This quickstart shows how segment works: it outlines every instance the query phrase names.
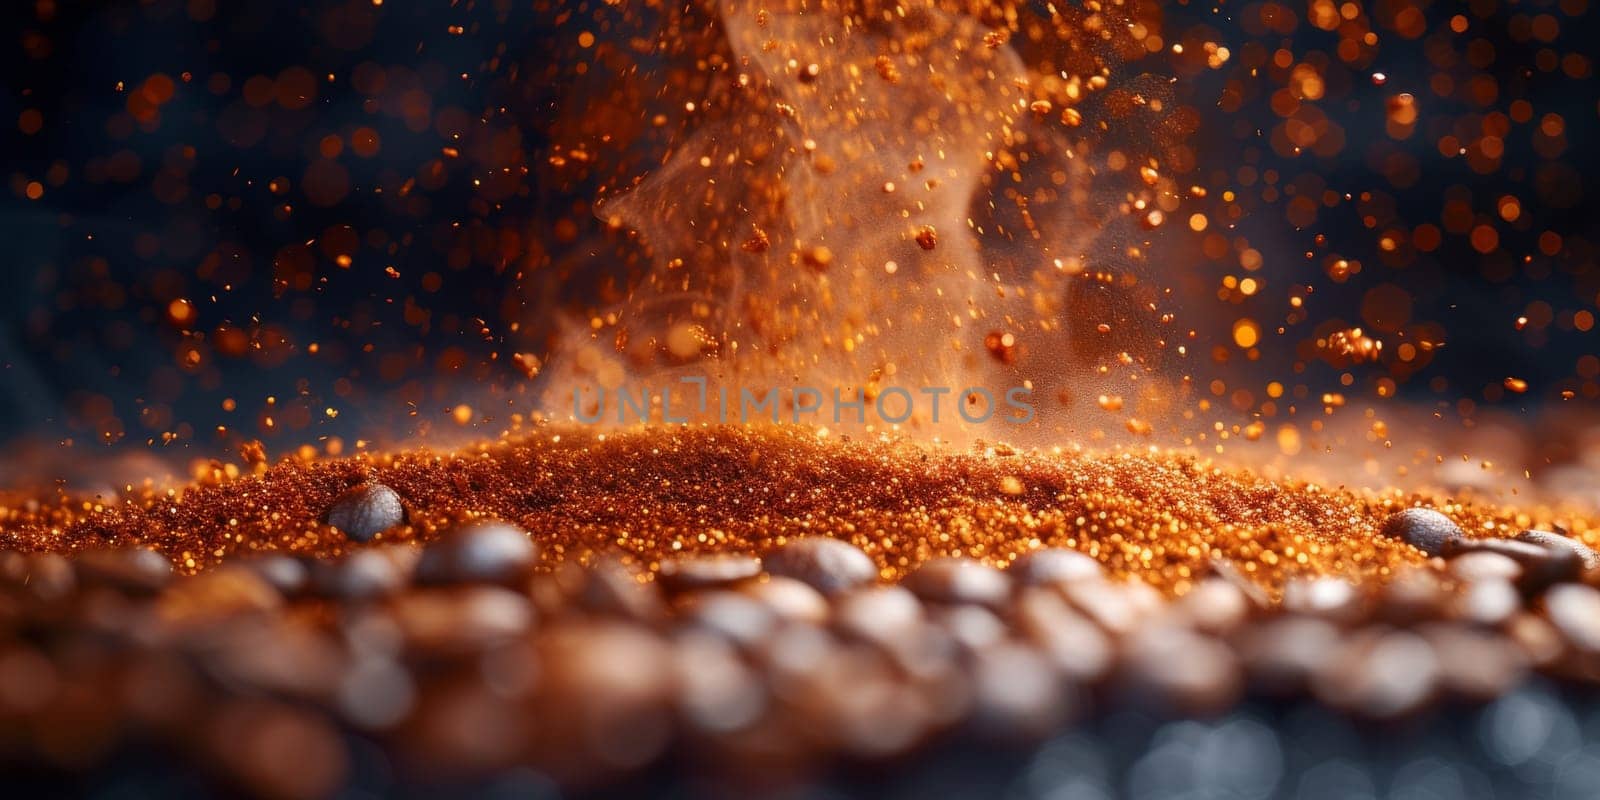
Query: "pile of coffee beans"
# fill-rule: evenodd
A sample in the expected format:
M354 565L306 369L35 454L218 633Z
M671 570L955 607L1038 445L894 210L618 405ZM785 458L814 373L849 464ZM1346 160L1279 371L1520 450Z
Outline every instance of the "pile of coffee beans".
M1581 686L1600 680L1600 593L1595 551L1558 531L1527 531L1511 538L1471 538L1443 513L1419 508L1395 512L1381 530L1433 556L1368 586L1329 576L1295 578L1271 593L1221 558L1174 597L1076 550L1040 547L1003 566L957 557L929 558L898 581L886 581L872 558L845 539L818 534L788 538L765 552L682 555L646 567L623 553L568 560L542 551L538 533L495 518L465 521L424 545L367 541L398 521L383 486L366 486L338 500L328 519L363 544L335 558L265 553L183 577L163 555L139 548L0 554L0 757L67 775L94 769L134 747L154 747L220 786L273 797L321 797L339 789L371 747L408 780L429 781L531 768L563 788L596 789L669 761L727 778L781 785L844 763L880 763L959 736L1003 747L1035 742L1125 708L1171 718L1223 715L1243 703L1310 701L1350 719L1399 720L1444 702L1482 703L1507 695L1537 673Z

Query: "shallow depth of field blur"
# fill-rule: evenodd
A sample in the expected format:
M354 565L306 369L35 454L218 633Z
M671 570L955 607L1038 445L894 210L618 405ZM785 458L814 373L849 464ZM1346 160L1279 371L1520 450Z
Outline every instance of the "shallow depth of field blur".
M653 212L650 179L694 163L696 135L732 117L746 72L785 99L783 66L763 77L737 39L745 3L470 2L466 3L122 1L84 7L44 0L7 5L1 120L7 158L0 210L9 290L0 296L0 425L11 479L78 477L98 463L134 463L128 474L96 476L114 483L216 457L225 461L496 435L520 420L568 413L546 391L562 379L549 368L583 347L654 341L643 296L675 268L703 275L767 255L766 231L729 234L727 262L672 263L660 230L637 235ZM1023 238L977 248L976 275L1000 252L1016 285L1056 272L1055 292L1087 270L1138 280L1124 305L1071 294L1060 307L1073 353L1036 345L1029 379L1053 386L1038 402L1065 407L1028 444L1155 442L1259 461L1328 456L1365 470L1342 480L1394 482L1425 468L1430 480L1471 484L1473 471L1591 487L1600 359L1596 173L1600 102L1593 72L1594 15L1586 2L1137 3L1113 7L1119 27L1107 37L1105 81L1077 108L1025 94L1078 96L1048 79L1096 16L1071 3L1056 34L1028 26L1047 12L1024 3L937 3L1031 77L1021 101L1037 131L1089 166L1088 191L1030 209L1066 220L1048 260ZM1026 359L1035 321L994 313L974 326L995 360L1010 369L1012 341ZM828 258L803 253L816 270L857 270L871 286L920 279L835 244ZM923 76L890 79L877 107L893 110ZM1100 352L1082 345L1115 323L1141 332ZM1108 389L1093 369L1118 357L1137 374ZM985 177L974 189L1001 206L1019 194ZM797 346L808 355L827 347L801 333ZM820 205L828 198L790 194L786 203ZM877 206L852 198L868 226ZM726 347L693 355L730 360ZM1139 116L1158 97L1159 117Z

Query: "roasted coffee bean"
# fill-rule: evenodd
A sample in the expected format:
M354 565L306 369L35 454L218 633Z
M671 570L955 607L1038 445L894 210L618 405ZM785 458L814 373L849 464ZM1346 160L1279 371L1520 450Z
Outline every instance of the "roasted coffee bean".
M739 587L739 591L764 603L784 620L819 625L823 624L829 619L830 609L826 597L809 585L794 579L777 576L770 576L764 579L743 582Z
M1105 675L1114 658L1113 642L1101 629L1068 605L1058 592L1048 589L1030 586L1020 592L1013 611L1018 629L1043 652L1056 669L1079 683L1096 682Z
M1237 700L1242 690L1242 674L1233 650L1216 639L1202 635L1182 625L1166 623L1143 625L1132 634L1126 644L1124 661L1119 668L1119 673L1131 694L1129 699L1135 702L1149 702L1160 708L1174 710L1188 714L1210 714L1225 710Z
M1526 593L1534 594L1553 584L1577 580L1582 570L1582 560L1576 550L1544 546L1525 541L1502 539L1463 539L1450 540L1443 548L1443 555L1451 558L1471 553L1489 552L1503 555L1516 561L1522 567L1522 573L1516 583Z
M1399 570L1381 592L1379 608L1382 618L1395 624L1407 625L1417 621L1443 618L1449 609L1450 597L1438 572L1426 566L1409 566Z
M1510 640L1532 665L1539 668L1547 668L1562 656L1566 646L1562 633L1546 618L1535 613L1526 611L1516 614L1505 627Z
M897 675L883 653L862 647L843 647L832 650L819 666L810 685L816 715L823 720L832 746L860 757L882 758L906 751L926 733L937 712L919 692Z
M692 729L705 734L724 734L743 729L753 724L768 707L768 692L760 675L745 664L736 647L720 637L704 633L692 633L678 637L673 644L673 667L676 703Z
M1071 703L1065 687L1045 660L1035 649L1002 639L973 652L971 668L973 693L972 726L979 735L1003 741L1029 740L1044 736L1059 728L1070 711Z
M126 592L138 594L153 594L167 585L174 577L171 562L163 555L152 550L140 548L122 548L124 549L90 550L75 554L73 560L79 580L84 583L110 586Z
M657 572L657 577L665 591L674 593L699 589L726 587L760 575L762 570L761 560L753 556L730 554L708 554L682 557L662 561Z
M1562 584L1551 588L1543 596L1545 615L1571 646L1578 651L1588 654L1600 654L1600 591L1584 584Z
M1146 584L1138 581L1117 582L1103 581L1089 581L1068 584L1060 588L1069 602L1107 632L1117 635L1129 633L1145 618L1163 605L1163 598Z
M1600 553L1577 539L1554 532L1538 530L1525 530L1517 536L1517 540L1551 548L1571 550L1578 555L1585 570L1600 569Z
M368 541L378 534L403 522L405 517L401 499L395 491L381 484L367 483L352 488L337 498L327 512L326 521L354 541L363 542Z
M527 576L538 559L539 547L525 531L509 523L496 520L482 520L465 524L447 533L424 549L416 565L416 580L423 585L443 585L459 583L483 583L514 584Z
M11 550L0 551L0 586L15 587L26 583L29 570L29 555L24 553Z
M228 565L191 577L175 580L160 596L158 608L164 620L177 623L216 622L236 615L269 612L284 606L283 595L255 572L236 566Z
M1339 654L1324 664L1313 684L1315 694L1326 703L1365 716L1382 719L1391 719L1419 709L1432 699L1440 687L1441 671L1438 656L1426 639L1412 632L1378 628L1364 632L1341 646Z
M916 596L900 585L868 587L847 593L836 599L834 607L834 622L841 632L871 641L877 641L924 622L924 609Z
M492 774L511 767L528 746L536 727L518 707L488 685L464 677L426 683L419 692L414 707L391 738L402 747L404 760L426 770L452 769L463 773ZM541 718L537 727L563 739L579 739L569 743L577 752L550 754L563 762L561 766L579 770L600 768L587 759L590 751L581 744L580 725L571 724L575 703L541 699L542 707L554 709L550 719ZM572 727L556 728L563 723Z
M1425 508L1410 508L1390 515L1381 527L1384 535L1404 541L1431 556L1442 555L1446 546L1450 543L1463 538L1464 534L1460 527L1448 517L1437 511Z
M786 624L781 626L754 651L752 659L765 668L771 681L774 694L795 705L804 705L808 700L808 685L824 662L840 644L827 629L807 624Z
M389 608L410 649L424 653L448 653L478 651L521 634L533 623L532 606L523 594L492 586L466 586L457 588L415 590L397 596L390 601Z
M742 646L755 647L780 624L776 613L764 604L750 597L730 590L711 590L690 596L679 614L680 619L690 627L716 633Z
M1205 633L1219 635L1229 632L1244 622L1255 609L1260 608L1251 596L1234 583L1220 578L1207 578L1196 584L1186 595L1171 603L1170 610L1185 623Z
M1011 593L1011 580L1005 573L978 561L964 558L935 558L924 563L904 579L903 585L927 602L960 604L967 603L999 608L1006 606Z
M672 731L672 706L676 684L671 645L650 629L618 621L593 619L559 626L538 637L537 650L541 671L530 703L544 711L538 716L537 735L552 768L559 767L558 777L576 779L600 770L633 769L654 760L669 744ZM512 713L525 717L521 704L508 706Z
M1032 585L1042 585L1104 578L1104 568L1096 559L1079 551L1062 548L1043 548L1022 554L1007 568L1007 573L1023 584Z
M286 597L298 597L310 587L310 568L305 560L287 555L270 553L244 557L228 563L238 568L254 573Z
M582 582L575 594L575 602L583 610L594 613L618 616L640 622L657 620L665 615L665 606L658 586L635 567L614 556L605 556L576 576Z
M1487 550L1471 551L1454 556L1448 563L1448 570L1452 576L1464 581L1473 582L1484 580L1495 580L1513 582L1521 578L1524 570L1518 561L1504 554Z
M342 649L332 637L303 620L281 616L236 618L227 625L209 626L189 644L190 648L201 654L203 668L225 686L238 690L274 692L296 697L323 699L335 691L346 663Z
M929 613L930 621L949 635L954 642L966 652L975 653L995 645L1008 637L1007 626L992 612L981 606L969 604L945 606L933 609Z
M419 553L413 548L401 545L358 550L336 560L315 562L312 571L312 587L319 595L335 599L356 602L371 600L398 592L408 582Z
M1329 576L1311 578L1294 578L1285 585L1282 604L1284 609L1294 613L1312 615L1343 623L1353 622L1365 615L1365 602L1361 592L1351 583L1340 578Z
M65 598L71 595L78 585L77 573L71 561L61 555L53 553L39 553L25 554L12 552L0 560L0 577L6 584L23 594L47 601Z
M835 602L833 618L836 629L846 638L869 643L881 648L903 670L925 674L936 673L947 668L955 653L956 645L953 638L928 622L925 609L914 594L901 585L868 587L844 594Z
M413 708L418 690L415 680L405 667L392 658L382 655L367 655L352 662L341 677L335 699L339 712L356 727L369 730L381 730L389 728L402 721Z
M1271 694L1290 695L1307 690L1317 674L1337 654L1341 639L1340 629L1332 622L1320 617L1305 615L1289 615L1266 620L1244 632L1240 641L1239 651L1255 688Z
M762 559L765 569L773 575L794 578L810 585L828 596L874 582L878 577L878 568L869 556L848 542L825 536L807 536L791 540Z
M1439 660L1441 686L1453 694L1477 701L1491 700L1519 684L1526 674L1527 660L1516 647L1512 646L1502 635L1455 624L1430 624L1417 630L1433 648Z
M1503 625L1514 617L1522 608L1523 602L1521 594L1509 580L1498 578L1486 578L1466 583L1458 592L1454 600L1455 615L1461 620L1479 625L1491 627Z

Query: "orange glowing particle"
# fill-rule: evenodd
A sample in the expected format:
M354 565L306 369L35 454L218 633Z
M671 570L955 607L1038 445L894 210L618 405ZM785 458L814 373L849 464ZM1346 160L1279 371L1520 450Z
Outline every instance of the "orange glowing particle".
M1470 239L1472 247L1480 253L1488 254L1497 249L1499 244L1498 233L1493 227L1486 224L1481 224L1474 227L1471 232Z
M1507 377L1503 384L1506 390L1516 393L1524 393L1528 388L1527 381L1513 377Z
M1498 205L1499 214L1506 222L1514 222L1521 216L1521 209L1519 199L1508 195L1500 198Z
M1236 345L1242 349L1248 349L1257 345L1260 338L1260 327L1253 319L1243 318L1236 321L1233 326L1233 338Z
M376 156L380 149L380 138L377 132L369 127L359 127L351 134L350 145L353 152L358 156L364 158L370 158Z
M823 244L818 246L805 248L801 254L801 260L809 267L819 272L828 270L833 263L834 257L832 250ZM764 232L760 236L765 237Z
M587 49L593 46L595 42L595 35L591 32L585 31L580 33L577 40L580 47Z
M1442 242L1442 235L1439 228L1431 224L1424 224L1417 227L1412 233L1411 240L1413 245L1419 250L1425 252L1431 252L1437 249Z
M766 237L766 230L756 228L750 234L750 238L746 238L739 246L739 250L746 251L746 253L764 253L774 244L771 238Z
M192 303L185 299L177 299L170 302L167 310L169 318L173 323L182 326L187 326L195 320L197 312Z
M1198 232L1204 231L1208 226L1208 219L1203 213L1195 213L1190 216L1189 223L1191 230Z
M512 358L513 364L524 377L531 379L538 376L542 365L537 355L529 353L515 353Z
M33 200L39 200L44 195L44 187L40 182L34 181L28 183L25 188L25 193L28 199Z
M453 420L459 425L467 425L472 421L473 411L469 405L465 404L459 404L451 411Z
M985 347L991 355L997 362L1008 365L1014 363L1017 357L1015 334L998 331L991 331L985 338Z
M1277 430L1276 441L1279 449L1283 454L1292 456L1298 454L1302 448L1301 436L1297 428L1291 425L1285 425Z
M154 105L161 105L170 101L173 97L175 90L175 82L165 74L158 73L146 79L139 91L143 99Z
M875 59L875 68L879 77L890 83L896 83L900 80L901 75L893 60L887 56L881 55Z

